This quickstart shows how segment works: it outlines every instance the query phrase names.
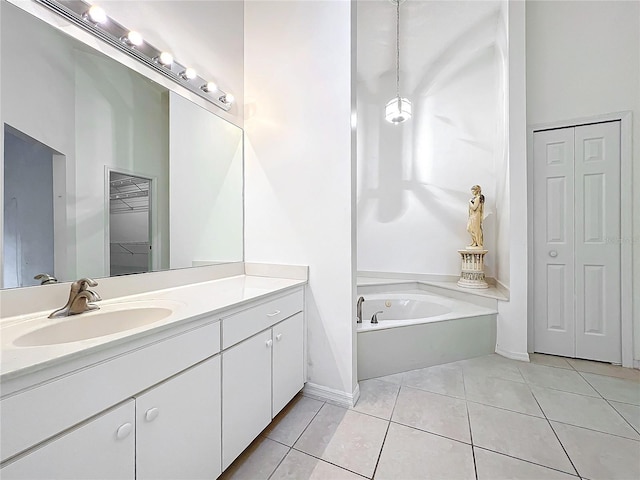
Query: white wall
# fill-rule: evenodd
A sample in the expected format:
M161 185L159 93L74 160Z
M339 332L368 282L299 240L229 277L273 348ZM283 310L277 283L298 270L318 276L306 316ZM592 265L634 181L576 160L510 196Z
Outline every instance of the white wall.
M237 100L228 113L216 108L216 114L242 127L243 123L244 81L244 26L243 22L244 10L243 1L237 0L107 0L100 3L108 14L125 26L140 31L144 38L156 47L171 52L180 63L191 66L203 77L215 82L225 91L233 94Z
M6 38L21 38L20 42L3 42L1 54L2 62L1 120L64 156L60 162L66 166L66 177L63 181L69 198L75 198L75 129L76 123L74 106L74 57L69 41L64 49L60 46L67 41L51 28L33 29L32 24L34 20L11 4L2 2L2 36ZM75 231L63 232L55 238L66 246L67 260L63 266L56 265L56 275L60 278L70 278L75 276ZM66 202L67 218L72 223L75 218L75 200ZM4 160L3 145L0 145L0 165ZM29 75L21 75L14 72L29 72Z
M635 359L640 359L640 214L640 152L640 3L636 1L553 1L530 1L526 3L527 27L527 121L529 125L566 121L615 112L633 111L633 207L633 238L621 238L622 243L633 243L633 260Z
M498 353L511 358L528 361L527 347L528 279L527 267L528 243L527 231L528 226L526 142L526 77L525 54L525 3L520 0L509 0L506 6L508 41L508 106L507 110L508 130L508 188L504 195L507 199L508 211L508 224L505 229L508 236L510 298L508 302L499 302L498 307L496 349Z
M352 364L354 327L352 208L351 114L351 1L246 1L245 6L245 91L247 102L245 117L246 225L245 244L247 261L310 265L310 280L306 295L308 331L308 382L350 396L356 384L356 373Z
M171 201L170 250L171 268L190 267L195 262L234 262L243 260L243 195L242 130L171 91L170 96L170 185Z
M496 276L497 194L503 194L506 180L502 167L505 161L504 94L505 40L498 46L498 30L501 20L499 2L424 1L416 0L401 4L401 94L412 100L414 113L412 119L402 125L391 125L383 119L384 106L395 93L395 6L389 2L358 2L358 270L460 275L460 258L457 250L471 243L466 228L471 185L480 184L486 199L484 227L485 247L489 249L485 262L487 276Z
M74 70L75 102L65 108L75 109L76 126L75 130L76 174L76 238L78 271L83 275L93 277L109 276L109 264L106 257L108 239L105 235L109 214L106 183L108 176L107 168L152 179L155 193L152 203L153 246L159 257L156 268L169 268L169 252L167 248L169 233L169 148L168 142L169 110L166 90L115 61L100 54L76 48Z

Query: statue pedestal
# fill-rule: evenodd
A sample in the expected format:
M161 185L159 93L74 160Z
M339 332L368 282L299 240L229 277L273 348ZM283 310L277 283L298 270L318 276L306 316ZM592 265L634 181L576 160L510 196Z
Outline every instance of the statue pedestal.
M461 278L457 283L459 287L479 289L485 289L489 287L485 279L484 268L484 256L488 251L481 248L475 248L469 247L458 251L462 258Z

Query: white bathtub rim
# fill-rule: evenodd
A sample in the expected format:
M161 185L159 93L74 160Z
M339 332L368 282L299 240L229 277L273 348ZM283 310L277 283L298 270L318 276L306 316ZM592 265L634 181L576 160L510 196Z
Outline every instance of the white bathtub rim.
M357 333L361 333L396 328L427 323L437 322L488 315L493 315L498 313L497 309L493 309L476 305L468 302L425 292L424 290L408 290L406 291L394 291L386 293L374 293L363 296L366 302L368 296L374 300L397 299L411 299L428 301L442 305L451 308L451 312L435 316L420 318L401 320L391 320L385 321L384 318L379 318L379 324L371 324L369 319L363 319L362 323L357 325Z

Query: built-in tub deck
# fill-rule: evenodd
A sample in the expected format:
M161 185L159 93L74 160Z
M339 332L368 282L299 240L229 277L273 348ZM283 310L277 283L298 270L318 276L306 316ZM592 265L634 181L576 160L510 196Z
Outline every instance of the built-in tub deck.
M357 325L358 357L358 379L362 380L495 353L497 308L496 300L469 295L469 301L460 299L461 295L456 292L455 298L428 291L411 282L403 284L396 282L389 284L378 283L373 287L358 287L358 295L365 299L362 305L362 323ZM376 311L379 324L372 324L370 320Z

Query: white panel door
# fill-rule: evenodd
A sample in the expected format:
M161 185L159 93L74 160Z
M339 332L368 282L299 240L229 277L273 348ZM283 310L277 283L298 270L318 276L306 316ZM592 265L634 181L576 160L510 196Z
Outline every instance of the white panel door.
M133 480L135 476L135 448L134 401L130 400L125 403L92 420L87 422L0 469L0 477L4 480L16 479L33 480L58 479L75 479L79 480L98 479L102 480L125 479Z
M221 387L220 354L180 374L137 397L136 402L136 423L137 427L136 446L137 480L182 479L215 479L221 474Z
M620 242L620 134L620 122L610 122L576 127L575 132L575 179L576 305L576 357L617 363L621 363L621 328Z
M535 352L621 363L620 263L620 245L617 240L620 236L620 122L609 122L534 133L534 315Z
M575 322L574 303L574 213L573 209L574 193L574 132L572 128L536 132L534 136L534 288L535 348L536 352L574 357Z
M273 327L273 407L272 416L275 417L282 409L304 386L303 331L303 314L299 313Z

